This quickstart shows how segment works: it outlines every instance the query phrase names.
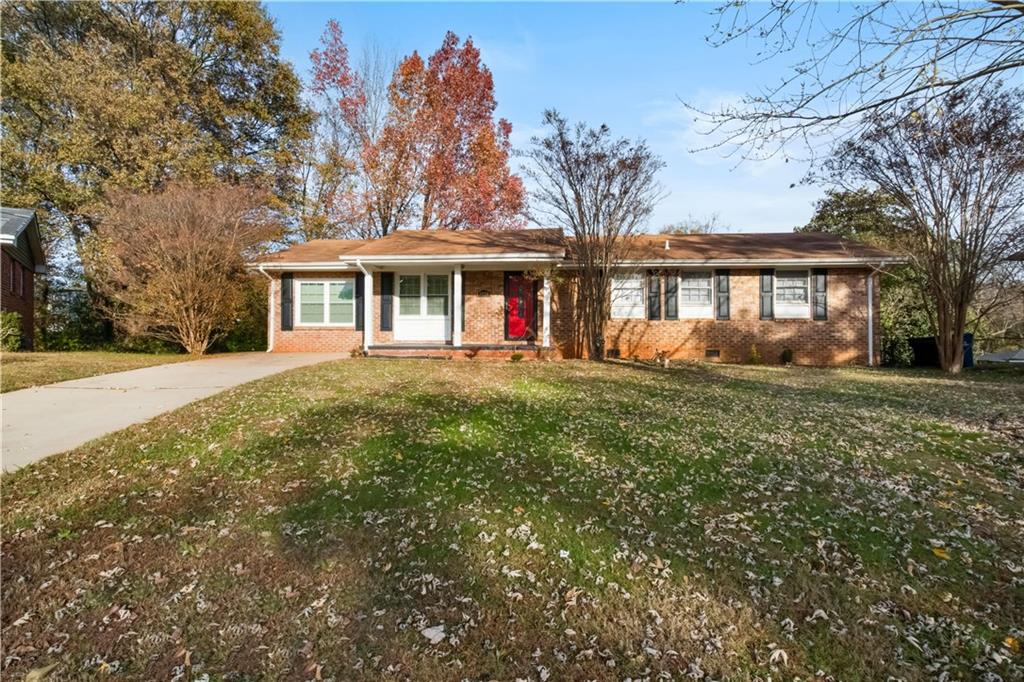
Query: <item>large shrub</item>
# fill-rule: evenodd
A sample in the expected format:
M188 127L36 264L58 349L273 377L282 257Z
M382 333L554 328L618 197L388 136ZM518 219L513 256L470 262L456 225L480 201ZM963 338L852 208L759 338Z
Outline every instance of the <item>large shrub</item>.
M15 312L4 312L0 314L0 349L6 352L10 352L20 350L22 343L22 319L20 314Z

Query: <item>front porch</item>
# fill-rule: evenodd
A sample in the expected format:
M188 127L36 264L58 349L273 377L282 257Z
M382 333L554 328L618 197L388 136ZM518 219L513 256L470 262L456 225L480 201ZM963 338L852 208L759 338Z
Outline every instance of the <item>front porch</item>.
M551 328L552 293L551 282L547 276L528 274L529 263L509 263L501 269L479 265L454 264L447 268L415 268L404 264L388 263L363 268L360 290L373 292L372 296L362 296L362 351L366 356L417 357L510 357L515 354L533 355L552 347Z
M483 344L479 343L465 343L457 347L451 343L390 343L373 345L365 351L367 357L405 358L442 359L449 360L496 359L508 360L516 356L523 360L554 358L557 354L557 350L530 343Z

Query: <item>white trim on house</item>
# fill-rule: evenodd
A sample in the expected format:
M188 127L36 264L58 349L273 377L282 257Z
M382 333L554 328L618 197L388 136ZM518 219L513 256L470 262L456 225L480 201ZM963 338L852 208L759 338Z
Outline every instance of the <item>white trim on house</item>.
M293 327L334 328L355 328L357 302L355 294L356 283L354 275L334 278L322 279L294 279L293 294L293 308L294 312ZM346 282L350 284L352 292L351 304L352 308L352 322L330 322L330 305L331 301L330 290L332 284L342 284ZM301 293L303 286L314 285L316 284L323 285L322 294L323 304L323 313L322 322L306 322L302 320L302 304Z
M733 259L676 259L620 261L615 263L615 267L627 269L648 268L672 269L740 266L752 268L759 267L766 267L803 269L811 266L820 267L855 267L895 265L908 263L908 258L847 258L843 259L829 258L756 259ZM577 269L578 265L566 262L558 265L558 267L568 269Z

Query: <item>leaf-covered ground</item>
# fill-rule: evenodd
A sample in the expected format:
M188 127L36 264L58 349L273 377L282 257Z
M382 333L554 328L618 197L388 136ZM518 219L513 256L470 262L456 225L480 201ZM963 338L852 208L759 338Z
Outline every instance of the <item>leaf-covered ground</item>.
M1024 382L1019 374L985 374L951 380L936 373L688 365L671 369L577 363L471 363L359 360L309 367L244 386L3 477L2 676L7 680L56 662L59 679L114 677L137 679L769 679L1020 679L1024 674Z
M3 353L0 357L0 393L92 376L193 359L187 355L132 353L96 351L77 351L73 352L31 352Z

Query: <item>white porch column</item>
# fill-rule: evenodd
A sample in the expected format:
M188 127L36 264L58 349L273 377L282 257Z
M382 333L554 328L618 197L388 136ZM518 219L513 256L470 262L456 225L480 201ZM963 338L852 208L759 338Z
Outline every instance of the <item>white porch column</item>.
M462 343L461 335L462 305L462 298L463 286L461 265L453 271L452 334L452 345L455 347L461 347Z
M364 270L363 276L364 280L364 297L363 301L364 311L364 324L363 351L368 352L370 347L373 343L374 315L374 309L373 278L372 271L368 270Z
M873 299L874 295L873 288L874 271L869 271L867 275L867 351L868 355L867 362L867 366L870 367L874 365L874 342Z
M542 340L542 347L548 348L551 344L551 335L550 331L551 323L551 282L549 277L545 275L542 288L542 317L543 321Z

